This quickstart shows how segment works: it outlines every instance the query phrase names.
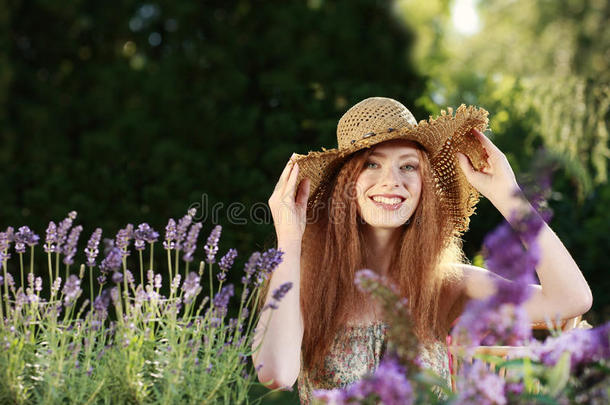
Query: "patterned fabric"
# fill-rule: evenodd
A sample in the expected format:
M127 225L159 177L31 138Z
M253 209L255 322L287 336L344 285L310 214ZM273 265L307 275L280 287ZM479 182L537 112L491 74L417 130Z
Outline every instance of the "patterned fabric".
M320 371L309 373L302 368L298 378L298 386L301 405L312 405L313 398L312 391L318 389L324 389L343 388L357 381L365 375L372 372L377 368L386 348L386 333L388 325L382 322L375 322L369 325L347 326L337 334L331 349L324 362L324 369ZM420 357L422 366L433 370L450 383L447 346L439 341L426 350L422 350Z

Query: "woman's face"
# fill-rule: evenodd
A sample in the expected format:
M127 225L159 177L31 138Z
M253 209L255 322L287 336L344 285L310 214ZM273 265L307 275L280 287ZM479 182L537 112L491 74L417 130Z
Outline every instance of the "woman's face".
M396 228L406 223L412 215L418 205L421 193L422 183L419 154L418 150L412 142L400 140L381 143L374 147L373 151L365 162L364 168L356 182L356 192L358 207L358 212L367 224L374 227L389 228Z

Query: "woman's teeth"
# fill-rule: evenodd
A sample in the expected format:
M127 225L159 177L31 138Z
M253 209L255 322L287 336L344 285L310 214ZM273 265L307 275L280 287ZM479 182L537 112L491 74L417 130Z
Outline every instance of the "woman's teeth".
M394 198L388 198L379 196L375 196L371 198L377 202L385 204L392 205L398 204L402 202L402 199L396 197Z

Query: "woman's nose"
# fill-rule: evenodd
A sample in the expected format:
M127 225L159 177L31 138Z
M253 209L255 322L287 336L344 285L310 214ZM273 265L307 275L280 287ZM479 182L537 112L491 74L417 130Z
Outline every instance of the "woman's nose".
M383 186L394 187L398 187L400 184L400 178L399 174L395 168L387 166L384 171L383 169L382 176L382 184Z

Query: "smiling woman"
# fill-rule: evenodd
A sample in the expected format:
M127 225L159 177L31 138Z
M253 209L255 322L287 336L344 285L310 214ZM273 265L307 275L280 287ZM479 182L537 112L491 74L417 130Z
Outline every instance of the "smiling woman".
M337 126L338 148L294 156L288 162L269 200L280 249L286 254L269 283L270 292L287 281L301 287L290 291L274 315L262 312L253 345L259 380L275 388L292 386L297 379L302 404L311 403L313 390L345 387L375 369L386 350L386 322L378 305L354 285L357 270L368 268L392 281L407 302L415 333L419 339L422 365L434 370L442 377L449 378L447 349L444 341L450 326L461 313L467 300L476 293L491 288L478 277L487 270L465 265L460 236L466 229L481 191L508 218L512 209L520 207L509 192L517 186L512 171L501 154L481 132L487 126L487 111L461 106L454 114L450 111L433 120L417 123L409 111L396 100L374 97L358 103L344 114ZM556 282L551 280L543 258L541 269L537 269L543 286L532 286L537 307L529 306L529 315L536 321L545 315L582 313L588 309L590 292L576 265L569 262ZM541 231L543 256L569 255L551 230ZM561 290L575 297L570 305L560 305L556 299ZM552 293L547 297L541 294L544 288Z

